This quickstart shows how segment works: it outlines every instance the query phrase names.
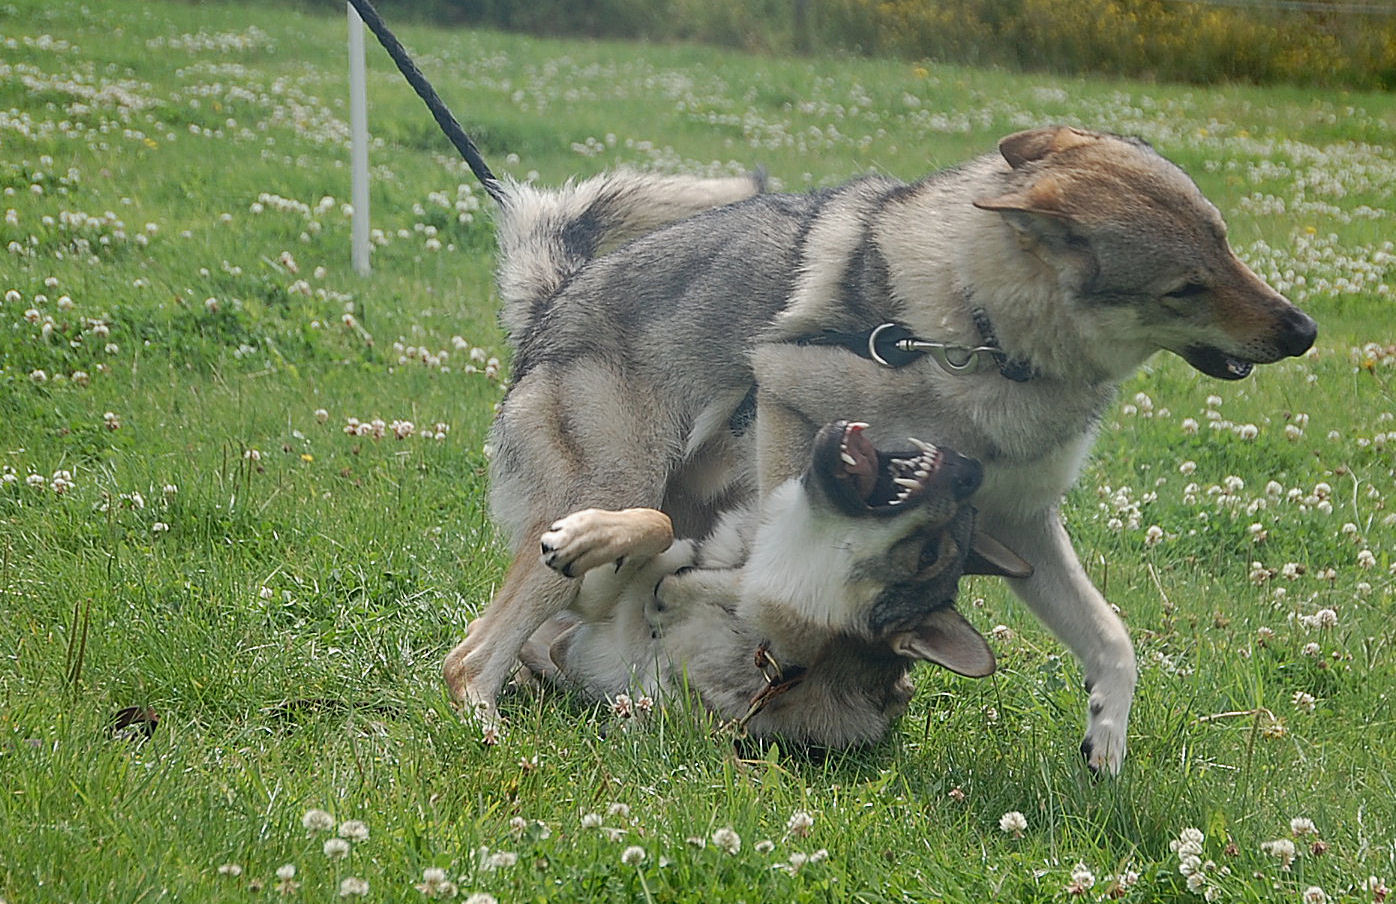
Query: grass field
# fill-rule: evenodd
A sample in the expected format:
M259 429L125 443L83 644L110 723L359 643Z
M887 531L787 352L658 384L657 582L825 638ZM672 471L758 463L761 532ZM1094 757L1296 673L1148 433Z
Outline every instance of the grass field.
M992 639L1001 670L983 683L922 670L911 712L890 740L870 750L825 757L774 748L736 752L689 712L626 720L574 700L517 695L504 706L510 730L492 747L446 701L439 661L490 597L506 563L485 511L485 432L509 368L495 316L489 207L384 55L370 47L375 273L361 280L350 270L343 13L311 17L268 3L11 0L0 5L0 778L0 901L414 900L429 895L502 901L1187 901L1380 901L1396 875L1396 507L1396 308L1392 302L1396 103L1390 96L1078 81L894 62L763 59L699 48L542 41L501 34L402 28L403 38L499 170L550 183L620 164L670 171L741 171L759 163L787 190L831 183L874 169L909 178L990 148L1003 133L1056 121L1142 135L1190 171L1228 217L1238 252L1322 324L1316 352L1223 386L1162 355L1126 386L1066 514L1087 568L1130 623L1142 671L1124 774L1093 782L1076 755L1085 707L1078 667L995 580L966 580L960 606ZM159 714L149 741L112 721L127 706Z

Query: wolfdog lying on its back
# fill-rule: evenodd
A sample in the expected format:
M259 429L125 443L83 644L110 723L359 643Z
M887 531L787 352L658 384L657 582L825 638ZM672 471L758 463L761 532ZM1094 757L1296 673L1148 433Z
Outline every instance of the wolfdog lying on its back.
M828 748L875 741L905 708L913 690L907 674L916 660L928 660L973 678L991 674L996 663L985 641L952 606L962 573L1010 573L1025 577L1028 567L1005 550L973 547L971 494L978 488L982 469L974 460L915 440L904 454L876 450L858 423L836 422L818 431L805 472L775 489L760 511L751 503L724 514L713 533L701 541L681 540L655 556L633 555L586 570L572 610L551 620L524 648L523 661L540 676L578 686L593 697L612 698L623 692L665 695L687 688L716 716L759 737L773 736ZM575 576L576 563L592 556L615 512L588 510L560 519L542 539L550 566Z

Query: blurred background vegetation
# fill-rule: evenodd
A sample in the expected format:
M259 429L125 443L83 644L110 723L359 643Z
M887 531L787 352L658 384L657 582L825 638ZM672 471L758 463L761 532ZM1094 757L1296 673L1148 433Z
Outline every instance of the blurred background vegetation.
M1390 0L380 0L390 18L474 24L532 33L702 42L770 52L844 52L1068 73L1099 73L1197 83L1225 81L1366 89L1396 88L1396 4ZM323 6L323 0L300 0L307 5Z

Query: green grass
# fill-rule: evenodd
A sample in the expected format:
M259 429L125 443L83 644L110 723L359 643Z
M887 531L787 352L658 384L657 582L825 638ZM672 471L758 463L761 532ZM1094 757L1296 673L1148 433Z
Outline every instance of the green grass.
M484 208L457 219L458 186L470 179L382 53L370 52L374 225L385 233L366 280L349 269L343 15L309 16L273 5L11 0L0 8L0 239L0 399L0 617L0 896L4 901L228 901L277 896L277 867L294 863L300 899L337 900L341 878L367 878L375 900L415 900L424 868L440 867L467 892L521 901L1044 901L1064 898L1078 862L1095 873L1094 900L1124 871L1138 873L1131 900L1192 901L1168 844L1188 825L1204 830L1207 874L1228 901L1296 900L1312 885L1336 900L1366 901L1369 874L1396 881L1393 728L1396 500L1391 229L1396 172L1396 101L1385 95L1157 86L872 61L767 59L696 48L533 40L510 35L403 27L403 38L500 170L550 183L620 164L674 171L735 171L761 164L786 188L825 185L874 168L908 178L990 148L999 135L1039 122L1065 122L1143 135L1190 170L1228 217L1239 252L1321 321L1318 352L1222 386L1161 355L1126 387L1066 512L1087 569L1129 620L1142 671L1124 775L1092 782L1075 754L1085 709L1078 667L996 581L966 580L961 608L994 639L1001 671L981 683L923 670L910 714L881 746L825 757L774 748L735 750L691 712L667 712L629 725L575 700L518 695L505 703L510 731L491 748L447 704L438 664L498 583L507 562L486 516L484 435L503 386L470 356L508 358L494 318L491 228ZM371 837L334 861L300 823L311 807L368 823ZM1316 822L1326 853L1304 838L1291 870L1259 850L1300 815ZM161 722L144 744L109 736L113 714L132 704L154 708ZM347 435L347 419L414 422L407 439ZM728 825L743 839L736 855L687 843ZM786 834L794 810L815 816L808 838ZM1026 814L1023 838L999 831L1001 814ZM479 848L519 855L492 870ZM629 844L646 849L640 866L620 862ZM796 873L776 867L823 849ZM617 833L581 827L590 811ZM1305 627L1325 607L1337 625Z

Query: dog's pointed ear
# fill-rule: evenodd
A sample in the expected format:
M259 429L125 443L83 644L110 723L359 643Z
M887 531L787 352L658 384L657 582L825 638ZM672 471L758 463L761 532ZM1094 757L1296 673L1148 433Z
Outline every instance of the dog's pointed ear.
M1093 143L1101 137L1093 133L1066 126L1053 126L1017 132L1001 139L998 145L999 152L1012 168L1018 169L1029 163L1043 159L1052 154Z
M1068 216L1065 203L1063 185L1059 177L1048 174L1036 179L1028 188L1012 191L995 197L974 199L972 204L980 209L1009 214L1032 214L1061 220Z
M1027 578L1033 574L1033 566L999 541L976 528L972 535L970 550L962 573L1017 578Z
M984 637L961 615L950 605L931 612L916 629L892 636L891 645L894 652L905 657L932 662L967 677L986 677L995 671L996 661Z

